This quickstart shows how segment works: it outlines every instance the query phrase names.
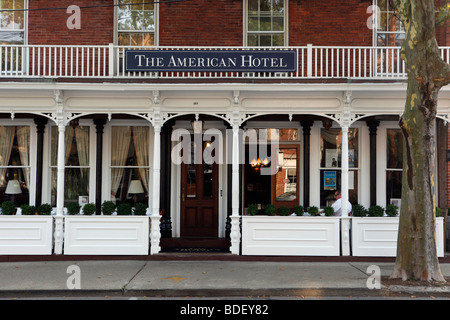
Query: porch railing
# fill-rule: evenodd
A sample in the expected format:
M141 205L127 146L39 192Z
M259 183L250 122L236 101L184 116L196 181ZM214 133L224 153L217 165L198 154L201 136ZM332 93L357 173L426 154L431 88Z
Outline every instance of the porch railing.
M100 78L121 79L125 78L182 79L192 78L203 79L319 79L368 79L379 80L406 79L406 71L404 62L400 59L400 47L352 47L317 46L309 45L300 47L268 48L223 47L160 47L136 48L111 45L100 46L32 45L0 45L0 78ZM294 50L298 64L296 72L126 72L124 54L126 49L153 50ZM450 62L450 47L442 47L440 50L442 58L448 63Z

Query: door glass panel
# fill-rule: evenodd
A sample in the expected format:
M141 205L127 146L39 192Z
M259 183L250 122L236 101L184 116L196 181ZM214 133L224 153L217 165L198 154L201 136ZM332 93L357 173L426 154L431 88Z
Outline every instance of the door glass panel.
M197 195L197 180L196 169L195 165L191 164L187 166L187 184L186 188L187 188L186 192L186 196L189 198L195 198Z
M203 197L206 198L212 198L213 194L212 190L213 182L213 169L212 165L208 164L204 164L203 167Z
M297 189L297 149L291 148L280 148L278 155L278 169L276 175L276 184L275 189L276 197L276 201L289 202L296 201Z

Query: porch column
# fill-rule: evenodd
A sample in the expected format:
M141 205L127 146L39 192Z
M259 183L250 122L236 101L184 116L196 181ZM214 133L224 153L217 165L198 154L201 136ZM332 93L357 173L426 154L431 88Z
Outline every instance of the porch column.
M349 192L348 188L349 184L349 171L348 158L349 154L348 149L348 135L349 127L346 125L342 125L342 149L341 172L341 193L342 205L341 209L342 213L341 222L341 229L342 251L342 256L350 256L350 219L348 215L348 206Z
M231 245L230 250L232 254L239 255L240 251L239 249L241 233L240 232L239 196L240 195L239 180L239 161L240 157L239 152L240 147L239 140L239 125L233 125L232 130L233 130L232 161L232 205L231 226L231 230L230 235Z
M106 123L106 119L102 119L94 119L93 121L96 127L97 142L96 145L96 173L95 198L95 202L97 209L97 215L101 215L102 195L102 178L103 156L103 134L104 126Z
M303 204L304 208L308 208L310 204L310 142L311 128L313 124L313 121L300 121L301 125L303 128L303 141L304 149L303 172L304 181L303 186Z
M35 118L34 121L36 125L37 133L37 141L36 164L36 181L35 202L35 206L38 207L42 204L42 193L43 171L43 156L44 152L43 151L44 139L45 127L48 121L47 118Z
M55 246L54 250L55 254L63 254L63 240L64 234L63 227L64 215L63 217L64 209L64 201L65 179L65 133L66 127L65 122L63 119L64 116L63 111L60 111L58 117L57 123L58 129L58 143L57 166L57 182L56 205L55 228L54 239L55 237Z
M370 144L370 205L373 206L377 204L377 200L376 196L377 190L376 178L377 164L377 147L376 149L377 128L380 122L375 120L365 122L369 128Z
M150 241L151 243L150 254L155 254L159 253L161 249L160 244L161 235L160 224L160 185L161 163L161 125L155 122L154 127L154 133L153 156L153 164L152 177L150 177L152 182L152 194L151 201L152 209L150 219L151 217L151 226ZM150 202L150 196L149 199Z

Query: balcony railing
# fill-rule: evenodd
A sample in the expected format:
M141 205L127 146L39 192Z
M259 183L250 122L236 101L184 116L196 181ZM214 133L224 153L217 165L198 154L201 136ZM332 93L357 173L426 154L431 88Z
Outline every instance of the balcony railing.
M309 45L300 47L268 48L222 47L160 47L136 48L111 45L103 46L27 45L0 45L0 78L73 78L128 79L132 78L141 79L145 78L158 79L325 79L356 79L391 80L406 79L406 71L404 62L400 59L400 47L347 47L317 46ZM230 50L234 51L243 50L284 50L295 51L296 59L298 66L296 72L147 72L126 72L124 54L127 49L176 51L177 50L203 50L207 51L216 50ZM448 63L450 59L450 47L440 48L442 58Z

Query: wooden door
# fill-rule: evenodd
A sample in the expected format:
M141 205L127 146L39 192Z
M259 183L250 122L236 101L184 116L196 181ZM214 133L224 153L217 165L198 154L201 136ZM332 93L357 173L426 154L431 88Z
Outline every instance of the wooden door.
M182 164L181 193L181 220L180 231L181 237L218 237L218 164Z

